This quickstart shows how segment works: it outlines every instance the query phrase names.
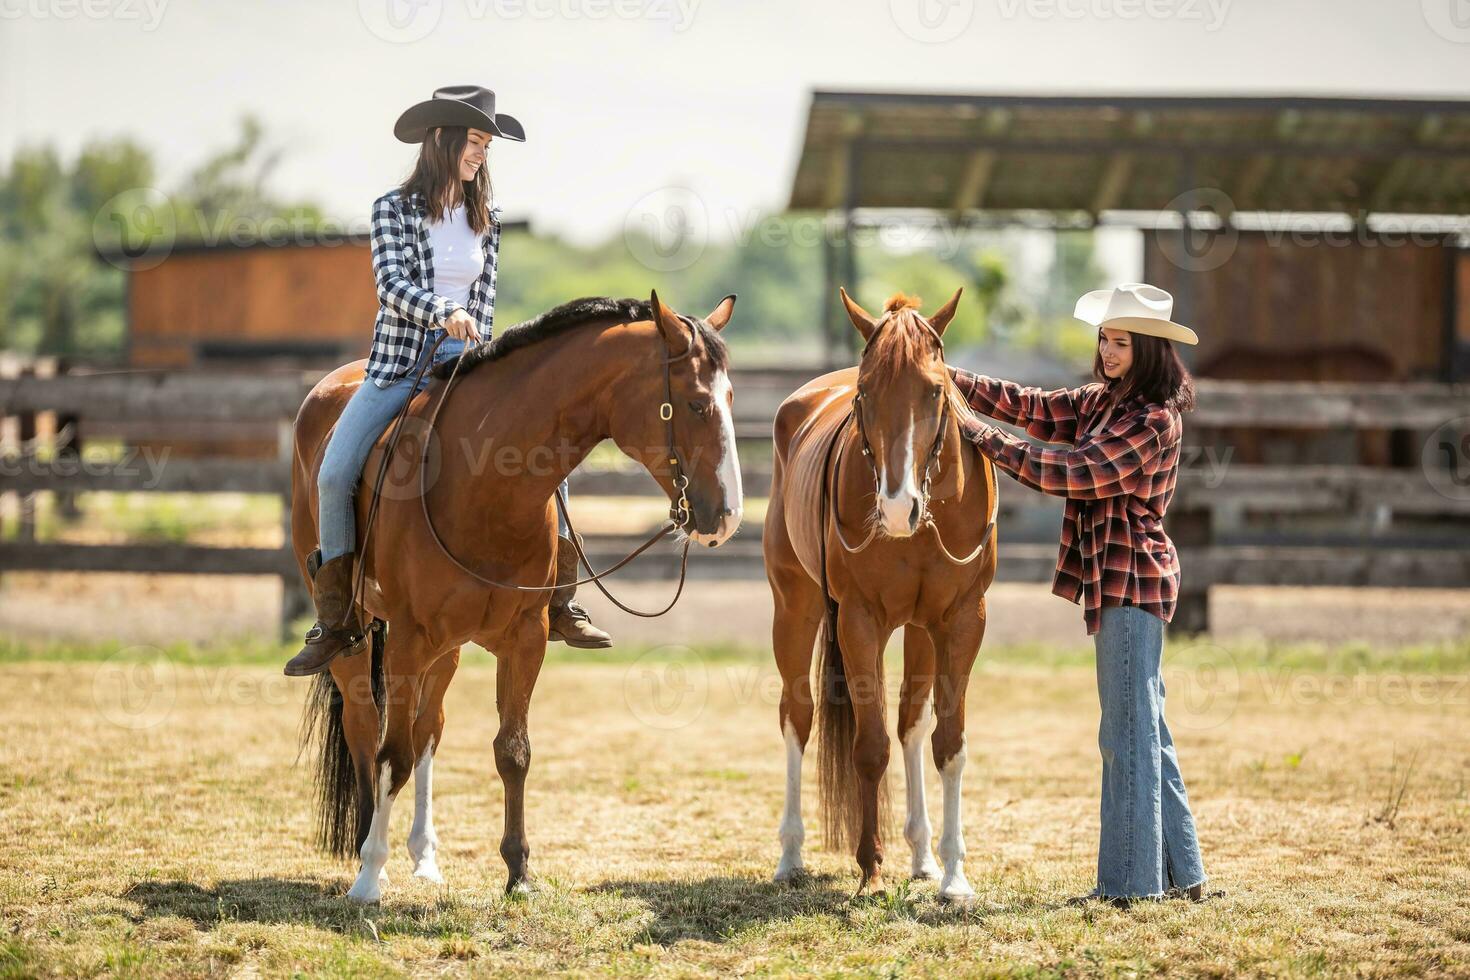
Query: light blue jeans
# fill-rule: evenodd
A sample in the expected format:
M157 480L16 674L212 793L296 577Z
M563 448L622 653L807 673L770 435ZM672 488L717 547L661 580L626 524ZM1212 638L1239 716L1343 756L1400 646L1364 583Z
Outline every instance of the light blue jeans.
M345 407L329 440L318 477L319 515L319 545L323 563L355 549L355 515L354 498L364 465L373 447L407 400L416 392L412 390L413 377L428 356L434 342L444 331L436 329L427 332L420 359L412 370L386 387L380 387L371 380L364 380ZM463 341L450 337L443 340L434 356L435 365L458 357L464 348ZM569 532L558 508L558 530L563 536ZM559 489L564 499L568 499L568 484L564 480ZM427 386L432 373L426 372L418 391Z
M1096 896L1133 898L1161 896L1168 887L1188 888L1206 881L1194 823L1170 731L1164 719L1165 689L1161 669L1165 625L1160 618L1132 604L1102 608L1099 632L1095 634L1096 668L1101 714L1098 741L1103 761L1100 834Z

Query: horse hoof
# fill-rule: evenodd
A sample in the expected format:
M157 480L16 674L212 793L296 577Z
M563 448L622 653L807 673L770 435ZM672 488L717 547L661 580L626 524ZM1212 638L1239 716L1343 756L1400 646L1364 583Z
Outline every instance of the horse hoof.
M507 897L515 899L527 899L535 894L536 888L529 879L512 880L507 884L505 892Z
M973 889L966 888L962 889L957 888L946 891L941 891L938 897L941 904L963 909L967 909L973 906L976 900L976 895Z
M802 886L811 880L811 874L805 867L800 865L787 869L778 870L774 876L774 882L794 887Z
M355 884L348 892L346 897L353 902L365 905L377 903L381 900L381 891L376 885L364 887L359 884Z
M443 885L445 881L441 873L435 864L431 862L424 862L415 868L413 875L416 878L422 879L436 885Z
M942 876L942 872L937 863L931 859L930 861L914 869L911 876L911 880L920 881L939 880Z

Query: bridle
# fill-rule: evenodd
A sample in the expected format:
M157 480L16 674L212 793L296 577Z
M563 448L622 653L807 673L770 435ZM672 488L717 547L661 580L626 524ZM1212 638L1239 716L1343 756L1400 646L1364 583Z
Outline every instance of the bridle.
M868 462L875 486L875 496L882 489L875 456L863 425L862 414L865 395L860 388L853 398L848 414L836 428L827 449L827 458L824 464L823 497L830 497L834 534L844 549L850 553L858 553L866 549L878 535L878 525L870 526L867 536L859 545L853 546L846 540L837 511L837 495L835 491L840 475L842 453L839 445L841 436L849 424L856 425L861 452ZM953 564L967 565L978 557L990 539L995 526L992 521L974 550L963 559L956 559L945 545L929 506L933 474L938 466L946 435L949 416L948 400L941 391L941 407L936 433L925 460L920 489L921 516L919 527L932 526L941 551ZM924 328L935 342L942 364L944 349L942 337L929 322L915 311L915 318ZM894 317L894 311L888 311L876 324L861 353L865 356L882 329ZM831 487L827 486L829 463L831 472ZM836 460L832 461L834 447L837 447Z
M683 354L672 354L665 334L655 325L664 354L660 361L663 371L664 399L657 409L665 431L665 458L669 464L674 492L667 522L628 555L601 572L594 571L582 547L561 492L553 494L580 564L591 574L588 578L546 586L521 585L492 579L468 567L450 551L435 527L428 507L427 460L436 422L460 373L464 352L457 358L438 399L430 413L419 459L419 496L428 533L443 556L463 574L487 586L525 592L551 591L592 583L618 608L638 617L655 618L668 612L678 601L686 580L688 551L692 538L687 536L694 519L687 495L689 478L675 440L672 383L672 365L693 355L698 322L683 314L675 314L689 330L689 341ZM666 606L655 612L640 611L624 604L609 592L600 580L623 567L667 535L682 530L686 535L681 552L679 579L675 593ZM399 410L375 481L371 505L359 555L364 557L381 496L382 484L396 448L412 397ZM415 374L413 384L416 392L425 372L433 363L433 356L448 334L439 335ZM359 560L352 602L360 605L367 562Z

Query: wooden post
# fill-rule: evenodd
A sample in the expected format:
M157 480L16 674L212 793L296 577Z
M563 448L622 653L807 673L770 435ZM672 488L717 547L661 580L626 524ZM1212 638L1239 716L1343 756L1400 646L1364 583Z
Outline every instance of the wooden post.
M1208 596L1211 572L1208 566L1208 551L1212 538L1212 511L1203 507L1178 510L1171 509L1166 519L1166 529L1178 552L1181 571L1181 582L1175 614L1170 625L1171 631L1181 634L1207 633L1210 629Z
M292 489L289 481L282 489L282 558L280 626L282 638L287 641L294 636L293 623L313 612L314 606L295 568L292 526ZM293 427L290 421L281 421L278 427L278 457L290 467L293 457Z

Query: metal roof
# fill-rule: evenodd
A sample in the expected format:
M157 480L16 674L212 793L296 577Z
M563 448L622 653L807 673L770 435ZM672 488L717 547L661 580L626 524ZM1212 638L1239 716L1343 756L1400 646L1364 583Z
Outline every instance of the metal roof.
M923 208L957 212L1036 210L1093 214L1116 210L1159 212L1180 209L1179 197L1225 211L1470 214L1470 101L1282 97L1038 96L852 92L814 91L789 205L793 209L862 208Z

